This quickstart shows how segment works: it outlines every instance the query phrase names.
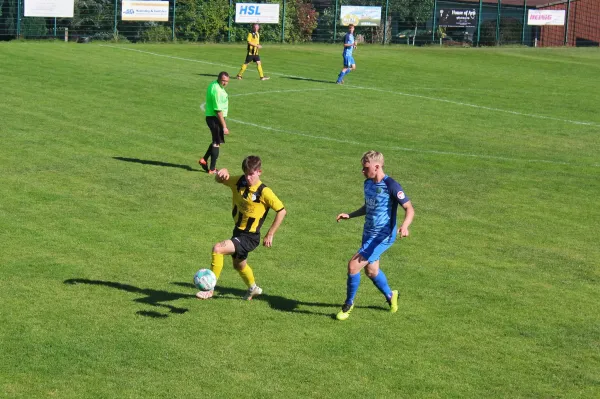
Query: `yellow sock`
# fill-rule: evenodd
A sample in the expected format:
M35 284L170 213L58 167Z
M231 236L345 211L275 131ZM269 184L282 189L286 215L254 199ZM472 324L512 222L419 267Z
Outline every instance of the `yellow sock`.
M243 64L241 67L240 71L238 72L238 76L242 76L245 71L247 67L247 64Z
M238 272L240 276L248 287L250 287L255 284L255 280L252 269L251 268L247 263L246 265L242 270L238 270Z
M212 255L211 269L214 273L218 280L223 269L224 257L222 254L218 254L213 252Z
M263 65L259 64L257 66L259 74L259 77L262 78L264 77L263 70L262 71L262 66Z

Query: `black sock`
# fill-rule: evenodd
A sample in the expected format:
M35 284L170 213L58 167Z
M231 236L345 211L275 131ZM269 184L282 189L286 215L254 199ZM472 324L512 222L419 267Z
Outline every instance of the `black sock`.
M212 149L213 147L212 143L211 143L208 148L203 158L207 162L210 157L212 153Z
M213 145L212 150L210 166L210 170L215 170L216 168L216 162L219 156L219 148L221 147L214 147Z

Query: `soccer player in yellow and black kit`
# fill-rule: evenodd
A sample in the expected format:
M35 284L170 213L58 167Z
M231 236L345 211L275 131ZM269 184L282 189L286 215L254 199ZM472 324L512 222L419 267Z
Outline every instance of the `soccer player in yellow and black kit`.
M263 245L270 248L273 243L273 238L287 213L283 204L270 188L261 182L261 159L257 156L247 156L242 163L243 176L230 176L227 169L221 169L217 172L216 181L229 187L232 191L232 202L233 206L232 215L235 222L232 238L215 244L212 249L212 256L211 269L218 279L223 268L224 255L232 255L233 265L249 288L243 299L249 300L262 293L262 289L256 285L252 269L247 263L248 254L260 244L260 229L267 216L269 209L273 209L277 213L263 241ZM200 299L207 299L213 296L214 290L209 291L200 291L195 295Z
M252 31L248 34L247 41L247 53L245 61L241 68L236 77L238 79L242 79L242 76L250 62L256 62L260 80L268 80L269 78L264 75L260 58L259 54L259 49L263 47L260 44L260 37L259 30L260 28L258 24L253 24Z

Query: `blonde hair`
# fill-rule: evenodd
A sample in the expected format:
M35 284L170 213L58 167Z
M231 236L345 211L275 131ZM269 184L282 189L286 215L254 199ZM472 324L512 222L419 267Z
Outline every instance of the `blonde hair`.
M384 164L384 157L382 153L372 150L371 150L364 153L361 160L362 164L369 163L377 163L381 165L383 168Z

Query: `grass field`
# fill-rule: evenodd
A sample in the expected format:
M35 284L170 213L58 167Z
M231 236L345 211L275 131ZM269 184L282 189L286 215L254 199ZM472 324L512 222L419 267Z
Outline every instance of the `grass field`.
M193 272L209 265L212 244L231 236L230 190L215 183L196 163L208 145L209 133L200 110L207 86L222 69L235 76L245 53L242 45L119 45L12 42L0 44L0 244L0 396L12 398L245 398L356 398L375 397L482 398L487 397L600 398L600 113L600 51L594 49L452 49L364 46L355 53L358 66L342 86L332 84L341 66L340 45L283 46L267 44L261 53L268 82L260 82L252 64L241 81L230 82L230 131L217 165L238 172L244 156L255 153L263 157L263 182L275 189L289 212L270 249L260 248L249 257L264 295L251 302L240 301L246 287L227 260L216 299L197 301L192 283ZM362 219L336 224L335 215L360 208L363 202L360 157L369 148L384 152L387 172L403 185L417 211L410 237L396 243L381 259L392 288L401 290L400 311L392 316L377 289L364 275L352 316L346 323L333 319L345 297L346 263L360 245Z

